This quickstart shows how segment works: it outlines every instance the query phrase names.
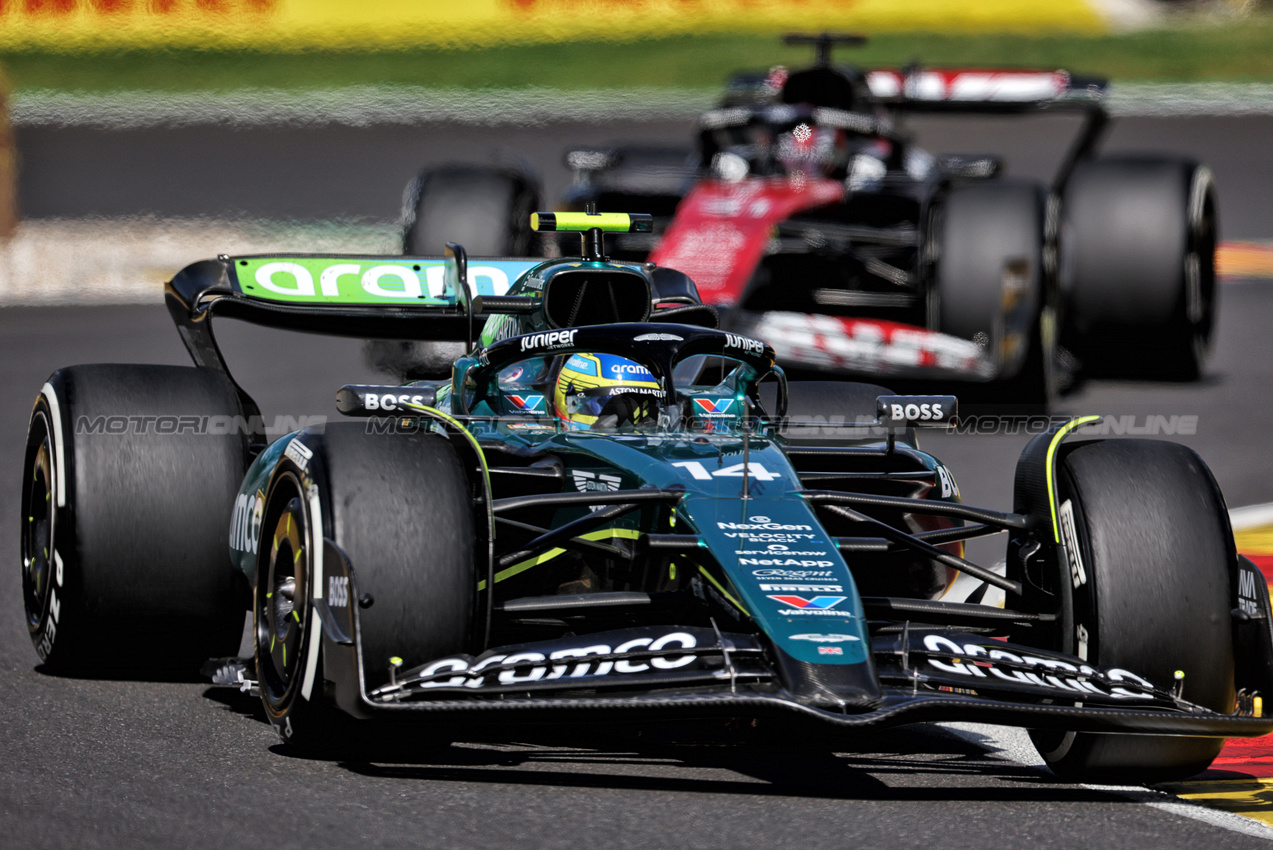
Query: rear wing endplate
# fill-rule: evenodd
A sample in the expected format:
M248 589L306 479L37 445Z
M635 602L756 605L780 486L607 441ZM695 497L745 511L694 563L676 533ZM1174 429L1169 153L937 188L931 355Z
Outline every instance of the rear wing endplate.
M446 257L401 257L309 254L222 256L188 265L165 285L165 302L194 365L230 374L212 331L212 316L225 316L275 328L360 338L470 342L489 313L523 312L533 307L537 298L505 295L517 280L546 261L538 258L476 258L469 263L461 246L449 246ZM250 414L257 406L240 387L239 396Z

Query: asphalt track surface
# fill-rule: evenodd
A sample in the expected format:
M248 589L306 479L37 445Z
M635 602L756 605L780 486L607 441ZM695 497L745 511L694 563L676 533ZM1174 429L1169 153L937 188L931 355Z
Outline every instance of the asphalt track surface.
M509 729L495 742L463 742L409 763L334 763L294 759L280 745L251 698L197 684L65 679L43 673L25 632L16 563L0 596L0 845L11 847L506 847L903 847L1246 846L1259 840L1098 790L1067 785L936 726L926 726L849 738L771 729L755 740L686 729ZM635 135L678 141L685 127L552 127L494 133L454 127L323 132L202 130L108 134L71 130L19 131L27 216L223 215L236 211L263 217L385 216L418 163L450 158L452 149L483 159L498 140L551 167L566 140L603 140ZM1232 505L1273 501L1267 436L1273 369L1265 317L1273 311L1273 283L1237 282L1224 286L1217 349L1206 378L1197 384L1093 383L1063 401L1064 411L1198 417L1196 433L1181 437L1211 465ZM158 307L0 308L0 513L0 549L16 559L20 455L29 405L52 369L79 362L185 363L185 355L163 309ZM354 343L225 324L220 338L236 370L267 415L336 415L330 400L340 384L369 378ZM1159 119L1130 122L1128 146L1195 150L1217 171L1226 238L1270 239L1268 170L1257 169L1273 136L1273 118L1212 120ZM946 460L959 478L966 502L1007 508L1013 464L1026 434L929 436L924 445ZM1000 130L965 122L956 130L970 146L994 149Z

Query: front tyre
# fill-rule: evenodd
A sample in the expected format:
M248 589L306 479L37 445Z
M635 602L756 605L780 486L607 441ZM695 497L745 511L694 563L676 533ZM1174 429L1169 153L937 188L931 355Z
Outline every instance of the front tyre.
M437 658L476 650L474 630L477 584L473 491L455 450L447 439L431 433L369 434L364 423L329 423L322 433L307 431L299 435L313 453L304 470L287 459L279 464L267 494L257 566L253 608L256 661L265 712L285 743L300 755L319 757L361 754L383 742L383 729L371 721L355 720L340 712L327 698L323 673L321 624L314 611L314 598L323 596L321 559L324 536L347 554L360 598L359 641L365 685L368 690L387 683L390 660L397 657L406 668ZM428 744L429 729L416 743Z
M1115 440L1076 444L1057 466L1058 513L1072 574L1063 591L1072 593L1073 627L1060 648L1098 665L1126 668L1164 688L1171 686L1176 670L1184 673L1183 699L1226 714L1234 706L1234 661L1231 616L1230 567L1232 543L1224 503L1207 467L1195 453L1179 444L1142 440ZM1224 739L1212 738L1033 731L1030 736L1049 767L1066 780L1103 783L1158 782L1186 778L1206 768L1219 752Z
M338 738L349 722L314 693L316 660L321 634L311 603L315 546L321 546L321 535L313 534L311 519L303 494L303 485L293 472L286 472L274 482L262 526L263 538L257 551L265 554L258 566L253 609L253 623L256 651L256 668L266 715L284 742L301 752L315 750Z

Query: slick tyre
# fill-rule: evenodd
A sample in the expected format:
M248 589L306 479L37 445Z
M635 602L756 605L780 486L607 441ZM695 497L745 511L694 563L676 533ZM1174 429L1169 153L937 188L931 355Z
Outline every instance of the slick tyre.
M1117 157L1083 163L1075 169L1065 191L1061 247L1061 289L1067 306L1063 344L1077 354L1086 373L1100 376L1192 380L1200 376L1210 352L1217 308L1215 253L1217 241L1217 208L1213 178L1208 168L1190 161L1156 157Z
M331 540L348 556L359 601L360 647L366 689L374 689L389 682L390 658L400 658L404 669L442 656L471 651L477 588L471 485L450 442L434 434L371 434L359 423L332 423L321 433L306 431L299 437L313 453L304 469L284 458L272 477L263 518L253 605L256 663L265 713L284 741L297 754L310 757L347 757L370 752L384 741L384 729L370 721L355 720L340 712L326 697L321 654L322 629L313 601L324 596L321 556L324 536Z
M236 387L223 374L209 370L168 366L86 365L55 371L38 396L29 425L23 469L21 547L23 596L28 631L44 664L53 672L75 675L144 678L195 678L203 660L237 653L243 629L245 589L227 560L227 545L233 502L249 458Z
M1025 182L997 182L956 186L936 209L931 226L935 259L929 298L929 324L940 332L980 343L995 364L999 376L980 393L964 393L970 400L993 404L1007 412L1035 413L1049 404L1058 390L1056 321L1050 283L1054 241L1047 194L1041 186Z
M469 256L526 257L538 252L529 223L530 214L538 208L540 191L534 179L515 170L465 165L448 165L422 171L408 186L404 195L403 253L409 256L442 254L447 242L462 244ZM431 343L403 340L377 340L366 343L365 354L368 366L409 380L449 376L452 362L464 353L462 343Z
M1072 594L1073 626L1060 649L1100 665L1124 668L1168 690L1176 671L1184 672L1183 699L1226 714L1234 705L1234 660L1231 619L1230 563L1232 544L1224 503L1207 467L1193 451L1178 444L1138 439L1076 443L1057 467L1058 517L1071 566L1071 579L1064 588ZM1066 780L1105 783L1146 783L1182 779L1205 769L1219 752L1223 739L1037 731L1030 733L1041 755L1054 772Z
M529 217L538 207L540 192L534 181L526 175L509 169L464 165L447 165L423 171L407 188L404 199L403 251L407 255L441 255L447 242L460 243L471 256L530 256L533 252L533 234L529 226Z

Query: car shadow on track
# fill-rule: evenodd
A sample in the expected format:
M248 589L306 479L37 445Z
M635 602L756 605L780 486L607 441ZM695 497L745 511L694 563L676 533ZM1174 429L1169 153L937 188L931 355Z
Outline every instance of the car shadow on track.
M437 782L480 783L838 799L917 800L981 800L991 793L996 800L1066 802L1109 801L1108 794L1060 783L1043 770L992 757L983 749L936 726L923 725L853 736L822 732L745 730L679 726L609 727L574 726L568 729L502 729L498 740L463 741L409 758L337 762L340 768L361 776ZM281 745L271 749L281 754L288 751Z
M935 725L919 724L903 728L853 732L780 722L717 721L641 723L626 721L607 724L531 725L509 724L448 729L451 743L413 744L401 735L392 735L363 758L331 760L332 767L359 776L402 780L544 787L663 791L800 798L947 801L1000 800L1022 802L1108 802L1113 798L1099 791L1062 783L1045 770L996 757L974 741ZM231 688L208 688L203 696L244 717L267 723L259 699ZM286 744L278 743L268 749L277 756L300 759Z
M203 696L207 700L220 704L226 709L233 712L258 721L266 725L268 721L259 698L231 687L209 687L204 691Z

